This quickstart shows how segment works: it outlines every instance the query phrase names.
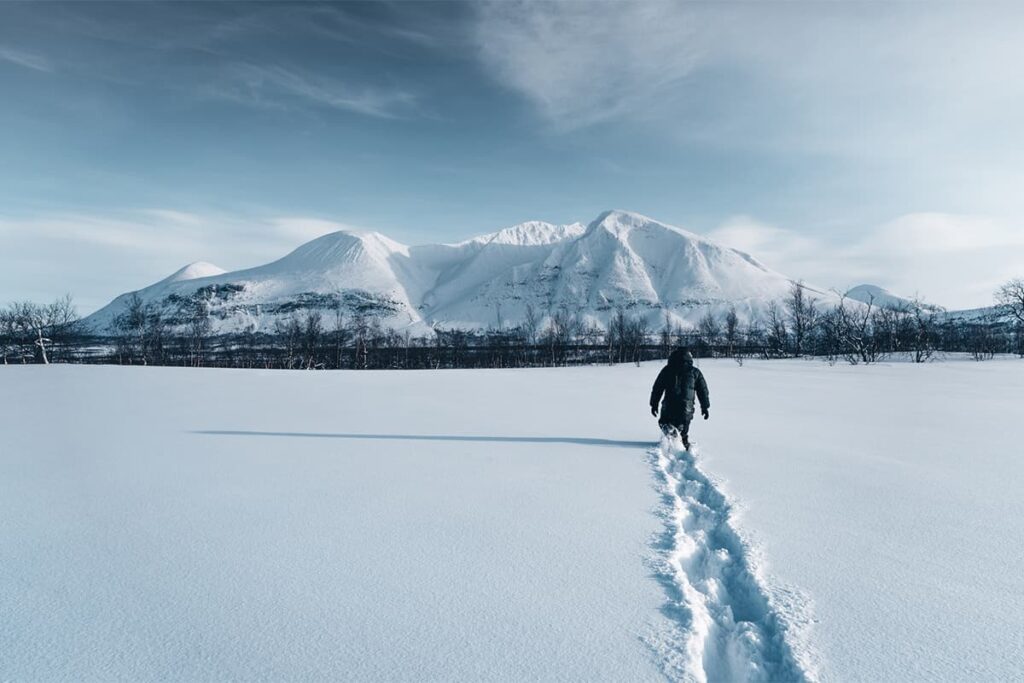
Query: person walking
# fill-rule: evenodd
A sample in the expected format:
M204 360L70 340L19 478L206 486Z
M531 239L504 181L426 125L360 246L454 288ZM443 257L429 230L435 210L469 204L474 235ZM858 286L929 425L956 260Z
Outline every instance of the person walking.
M707 383L700 369L696 368L693 363L693 357L686 348L676 348L670 355L666 365L659 373L654 383L650 397L651 414L658 418L659 425L666 435L671 435L673 430L678 432L685 448L690 449L689 429L695 410L695 398L699 401L702 415L705 420L709 419L710 398ZM660 401L660 416L658 409Z

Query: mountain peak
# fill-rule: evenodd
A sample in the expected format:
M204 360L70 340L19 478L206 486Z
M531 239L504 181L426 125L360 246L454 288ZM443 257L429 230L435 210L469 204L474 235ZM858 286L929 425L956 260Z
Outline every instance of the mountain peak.
M618 209L611 209L603 212L594 219L588 227L592 227L597 225L625 227L630 227L658 222L640 213Z
M675 233L689 239L704 242L708 241L698 235L674 226L662 222L636 212L617 209L602 212L587 228L587 234L602 230L611 234L621 239L626 237L635 231L665 231Z
M595 220L599 222L610 218L615 219L639 220L651 222L653 219L641 213L633 211L621 209L610 209L601 212Z
M291 268L303 269L328 267L333 264L358 258L359 253L385 259L395 253L406 253L407 247L378 232L348 229L331 232L304 243L279 261Z
M523 246L535 246L548 245L581 235L585 229L582 224L577 223L558 225L542 221L529 221L507 227L495 232L471 239L459 244L493 244Z
M195 261L183 267L160 282L167 283L178 282L219 275L227 271L213 264L203 261Z

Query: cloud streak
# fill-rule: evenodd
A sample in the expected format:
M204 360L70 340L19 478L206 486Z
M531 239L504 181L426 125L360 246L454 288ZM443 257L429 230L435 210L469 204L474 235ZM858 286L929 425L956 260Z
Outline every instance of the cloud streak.
M1024 258L1024 231L1007 222L992 217L929 212L907 214L865 230L842 242L822 236L813 237L744 217L730 219L708 234L710 238L752 254L770 267L795 278L802 278L813 284L842 291L858 284L877 284L905 297L918 294L930 302L952 308L974 307L991 301L992 292L1001 283L1013 277L1020 277Z
M689 14L673 3L570 2L562 3L534 0L502 1L479 4L473 33L482 62L501 83L528 98L548 120L569 128L589 125L643 110L670 85L686 77L698 63L699 53L690 39L695 32Z
M500 0L479 4L472 29L480 61L492 78L531 103L539 114L558 128L574 129L615 120L639 121L682 144L779 154L827 154L863 162L896 159L963 159L966 152L1009 158L1008 151L991 141L1007 137L1015 150L1024 140L1024 83L1015 74L1024 57L1024 45L1017 29L1024 17L1024 6L1002 3L886 4L828 3L694 3L653 0L649 2L552 2L544 0ZM987 120L989 129L973 129Z
M348 84L329 77L308 75L286 67L240 63L225 68L225 77L207 91L210 95L253 106L275 108L293 106L297 103L309 104L381 118L397 118L411 111L418 100L413 93L403 89L385 89L368 86Z
M29 69L45 73L53 73L54 69L50 62L42 56L7 47L0 46L0 61L4 61Z

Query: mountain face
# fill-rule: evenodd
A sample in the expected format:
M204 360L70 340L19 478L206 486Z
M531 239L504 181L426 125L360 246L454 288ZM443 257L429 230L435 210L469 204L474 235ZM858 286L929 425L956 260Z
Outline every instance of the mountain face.
M98 335L108 332L115 317L126 309L133 296L159 307L171 324L184 324L198 307L209 312L215 332L270 331L276 319L317 309L330 323L334 315L376 317L384 326L418 332L434 327L475 329L519 324L531 313L541 321L561 309L603 327L620 307L632 315L645 317L653 329L662 326L666 317L687 329L709 310L721 314L734 305L743 320L762 316L771 300L783 300L793 281L765 267L753 257L689 232L634 213L609 210L586 226L528 222L456 244L405 246L375 232L344 231L328 234L308 242L275 262L229 273L209 264L195 263L149 287L120 296L85 320ZM818 299L831 300L833 295L810 290Z

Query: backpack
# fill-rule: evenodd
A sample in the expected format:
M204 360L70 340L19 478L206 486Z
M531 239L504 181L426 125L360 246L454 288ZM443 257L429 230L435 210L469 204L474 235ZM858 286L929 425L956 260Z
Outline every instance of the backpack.
M675 374L672 389L672 395L674 399L681 402L685 402L687 397L687 388L690 382L694 367L690 366L680 373Z

